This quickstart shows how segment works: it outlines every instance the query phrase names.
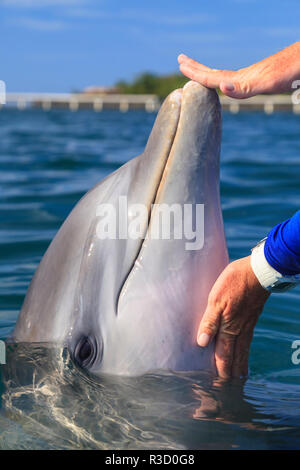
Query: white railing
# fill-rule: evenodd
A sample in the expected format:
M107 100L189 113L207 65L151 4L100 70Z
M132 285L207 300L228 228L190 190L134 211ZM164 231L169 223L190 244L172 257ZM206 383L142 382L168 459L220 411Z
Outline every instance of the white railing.
M160 106L160 99L155 95L103 94L103 95L79 93L6 93L6 103L21 110L29 106L39 107L45 110L58 107L68 108L73 111L89 106L96 111L100 111L105 108L116 108L123 112L133 109L145 109L146 111L153 112L158 110ZM298 114L300 113L300 104L293 104L290 95L259 95L248 99L240 100L230 98L222 95L220 99L223 109L228 110L233 113L237 113L242 110L262 110L266 113L270 114L275 111L282 110L292 111Z
M118 107L121 111L125 112L130 109L139 108L143 108L147 111L151 112L159 109L160 105L159 98L155 95L131 95L113 94L101 95L82 93L69 93L71 94L63 93L6 93L6 103L9 105L16 105L18 109L24 109L28 106L40 107L45 110L49 110L53 107L57 107L61 106L68 107L70 110L75 111L82 107L89 105L92 106L95 111L100 111L105 107Z

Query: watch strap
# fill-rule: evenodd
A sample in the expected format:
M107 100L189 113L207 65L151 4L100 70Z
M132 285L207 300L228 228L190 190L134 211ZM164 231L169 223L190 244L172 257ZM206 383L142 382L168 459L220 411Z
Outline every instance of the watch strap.
M266 290L270 290L270 287L274 285L277 281L284 276L274 269L268 262L265 257L264 252L264 247L266 238L260 242L252 249L251 258L251 266L254 273L260 283Z
M282 274L273 268L268 262L266 258L264 253L264 249L266 238L264 238L252 249L251 258L251 266L254 273L263 288L264 288L270 292L276 292L280 293L290 289L296 286L300 281L300 274L290 276Z

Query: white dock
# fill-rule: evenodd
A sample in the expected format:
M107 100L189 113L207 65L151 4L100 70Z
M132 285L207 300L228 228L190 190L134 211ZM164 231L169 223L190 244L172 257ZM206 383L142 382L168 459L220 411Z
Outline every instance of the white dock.
M232 113L237 113L244 110L251 111L255 111L259 110L263 111L268 114L279 111L286 111L293 112L300 115L300 104L294 104L291 95L258 95L247 99L233 99L226 96L221 96L220 99L222 106L224 110L228 110Z
M115 109L124 112L131 110L145 110L149 112L156 112L159 108L161 104L159 98L155 95L104 94L102 95L83 93L6 93L6 105L17 107L20 111L29 107L40 108L46 111L53 109L68 109L75 111L82 109L92 109L97 112L107 109ZM223 109L232 113L237 113L244 110L251 111L263 111L268 114L279 111L288 111L300 114L300 104L293 104L291 95L259 95L248 99L240 100L233 99L222 95L220 99Z
M141 95L109 94L97 95L85 93L72 94L56 93L6 93L6 101L7 105L17 107L20 111L30 107L41 108L46 111L54 108L69 109L72 111L76 111L80 109L92 109L95 111L101 111L104 109L116 109L125 112L132 109L141 109L149 112L153 112L158 110L160 106L160 101L156 95Z

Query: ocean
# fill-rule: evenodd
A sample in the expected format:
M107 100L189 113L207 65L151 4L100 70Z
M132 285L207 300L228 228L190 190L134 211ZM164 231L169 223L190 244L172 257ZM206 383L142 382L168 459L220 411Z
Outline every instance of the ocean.
M249 378L223 382L206 372L149 374L138 378L105 377L97 380L76 369L66 352L41 346L12 348L8 352L8 366L1 366L0 449L55 449L139 449L143 448L198 449L300 449L300 366L292 360L293 342L300 339L300 286L292 291L270 297L256 327L251 349ZM128 113L54 110L49 111L2 109L0 113L0 339L5 340L12 331L33 273L57 230L81 196L103 178L143 150L156 116L152 113L133 111ZM249 255L251 249L276 224L292 216L300 207L300 116L282 112L269 115L259 112L224 113L223 130L221 160L221 201L230 260Z

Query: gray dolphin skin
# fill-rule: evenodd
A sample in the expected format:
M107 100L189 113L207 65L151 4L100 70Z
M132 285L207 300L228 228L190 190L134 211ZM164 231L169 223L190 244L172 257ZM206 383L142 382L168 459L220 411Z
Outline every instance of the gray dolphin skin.
M133 159L103 180L80 200L61 227L44 256L30 285L12 337L15 342L57 343L66 346L75 362L93 374L139 375L149 371L167 369L181 371L206 369L214 371L214 344L204 349L196 344L197 328L206 306L209 292L217 277L227 264L228 260L219 195L219 161L221 130L220 104L216 92L190 81L183 89L176 90L167 97L160 110L143 154ZM100 239L96 230L100 220L98 208L105 203L117 208L121 197L127 196L129 222L136 216L129 211L132 204L142 204L150 210L153 205L204 204L204 243L201 249L187 250L185 238L155 239L147 236L152 225L157 223L154 208L143 227L144 239L119 237Z

